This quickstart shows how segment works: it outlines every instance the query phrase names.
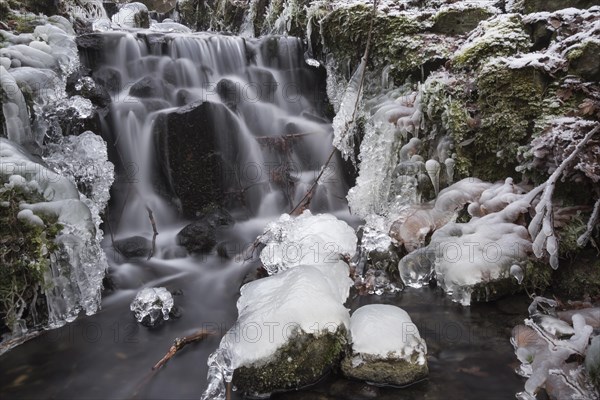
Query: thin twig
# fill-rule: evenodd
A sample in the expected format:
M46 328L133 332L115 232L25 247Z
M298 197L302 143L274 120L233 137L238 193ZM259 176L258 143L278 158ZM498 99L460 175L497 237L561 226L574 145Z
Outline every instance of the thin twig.
M188 344L203 340L207 337L212 336L215 334L214 332L205 330L206 329L201 329L191 335L180 338L176 338L173 344L168 351L152 368L152 370L156 370L160 368L166 364L176 353L182 349Z
M151 252L149 254L147 259L149 260L153 256L155 252L156 242L156 237L158 234L157 228L156 227L156 223L151 209L146 203L145 207L148 213L148 216L152 226L153 231L152 246Z

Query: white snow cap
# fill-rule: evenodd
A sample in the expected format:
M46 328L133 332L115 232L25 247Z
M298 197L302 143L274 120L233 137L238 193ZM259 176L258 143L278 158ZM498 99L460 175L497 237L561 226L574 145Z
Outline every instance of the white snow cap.
M410 362L413 354L418 353L418 362L421 366L425 363L427 350L425 341L421 338L417 328L406 311L396 306L381 304L374 304L361 307L354 312L350 321L350 328L354 355L371 355L383 358L390 358L403 359Z
M239 316L237 323L222 339L221 348L226 348L230 353L233 368L250 365L255 362L266 360L273 356L277 349L286 344L296 329L316 335L335 331L339 325L349 327L349 312L343 305L348 296L352 281L349 277L349 266L341 260L335 264L314 266L308 265L298 266L269 277L246 284L241 289L241 296L237 304Z
M300 265L334 265L344 256L351 258L356 253L357 238L353 228L330 214L321 214L313 215L307 210L296 218L284 213L278 220L268 225L259 240L267 246L261 251L260 258L266 270L272 274Z

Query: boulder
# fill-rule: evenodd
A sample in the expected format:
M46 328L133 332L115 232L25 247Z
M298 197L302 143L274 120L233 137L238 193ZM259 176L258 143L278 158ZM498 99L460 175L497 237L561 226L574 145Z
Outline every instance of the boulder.
M277 350L275 354L271 357L269 362L250 365L235 369L232 382L237 388L246 393L258 395L270 393L277 391L295 389L315 383L333 367L341 358L347 342L345 328L341 327L334 332L317 336L303 332L298 333L284 346Z
M136 82L130 87L129 94L132 96L143 98L154 97L163 97L164 93L164 87L161 81L150 76L145 76Z
M234 138L239 128L238 123L223 104L201 101L197 101L166 115L161 115L155 124L156 136L159 142L156 147L162 152L159 157L163 172L173 194L180 199L183 216L194 219L203 214L207 206L220 204L224 197L224 187L226 180L222 177L227 170L220 153L223 147L231 148L235 146ZM227 149L231 151L242 151L238 149Z
M114 241L114 246L117 251L122 255L127 258L132 258L147 257L150 253L152 249L152 245L150 240L140 236L134 236L132 237Z
M402 386L410 384L425 378L428 374L426 356L427 349L424 341L420 336L417 328L412 322L409 315L399 307L382 304L373 304L362 307L355 311L351 318L350 325L352 340L352 352L343 359L341 367L345 376L351 378L379 384Z
M567 54L567 57L569 61L569 72L580 76L586 80L593 81L600 81L600 44L595 40L586 40Z
M210 251L217 244L216 237L216 229L203 219L192 223L183 228L177 235L176 240L178 245L185 247L190 253L205 253Z

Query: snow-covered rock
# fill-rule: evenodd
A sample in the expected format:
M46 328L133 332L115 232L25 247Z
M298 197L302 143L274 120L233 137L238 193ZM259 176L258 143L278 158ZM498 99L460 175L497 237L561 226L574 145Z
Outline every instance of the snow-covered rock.
M339 260L344 258L349 259L353 257L356 251L357 239L354 229L344 222L329 214L313 215L307 210L297 218L284 213L277 221L267 225L264 234L258 239L267 246L260 253L260 258L266 270L272 274L300 265L328 265L336 264Z
M346 332L349 326L349 311L343 306L353 281L349 278L349 266L341 260L334 264L312 265L300 265L245 285L241 289L241 296L237 304L239 314L237 323L224 335L218 350L209 357L209 385L202 399L224 399L225 383L232 381L241 391L256 394L265 394L277 390L297 388L314 382L334 363L339 360L346 340Z
M428 373L426 356L427 350L425 342L421 337L416 326L406 312L400 308L392 305L376 304L361 307L353 313L350 323L350 329L352 341L352 353L345 358L342 363L342 371L348 377L381 384L388 384L401 386L409 384L424 378Z

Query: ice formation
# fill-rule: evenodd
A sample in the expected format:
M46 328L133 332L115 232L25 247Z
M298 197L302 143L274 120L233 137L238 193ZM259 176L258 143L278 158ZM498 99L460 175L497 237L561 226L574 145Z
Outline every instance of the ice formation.
M117 13L112 16L112 22L122 27L128 28L132 28L149 27L144 25L144 20L149 23L148 9L143 3L137 2L133 2L122 5Z
M276 221L267 225L264 233L259 239L261 243L265 244L265 248L261 251L260 258L265 268L271 275L289 268L304 264L309 265L322 265L335 264L343 257L349 259L353 257L356 251L357 238L353 229L344 222L329 214L313 215L307 210L298 217L293 217L285 213Z
M139 291L130 305L130 309L134 314L136 320L146 326L154 326L164 320L168 320L170 312L172 311L174 304L173 298L170 292L165 287L157 287L155 288L145 288Z
M349 327L349 311L342 305L347 299L352 282L349 276L349 267L344 261L338 261L334 264L310 265L301 265L245 285L240 289L241 295L237 303L238 320L222 339L219 347L209 358L208 388L202 396L203 400L225 400L225 384L231 381L234 368L268 361L278 348L284 345L298 333L303 332L318 335L329 332L335 332L339 326Z
M512 184L512 180L508 179L505 183L480 192L481 195L473 208L479 211L496 207L496 212L479 217L474 216L469 223L459 223L449 222L434 232L428 245L409 254L401 260L398 267L404 283L410 286L419 287L426 283L434 273L440 286L455 300L464 305L470 304L473 285L509 277L512 266L526 259L531 250L531 241L528 230L517 222L519 217L530 209L531 201L544 187L540 187L526 194L519 194L520 190ZM498 196L501 200L497 200L494 196L507 191L507 197Z
M56 121L57 112L70 108L75 108L82 118L89 117L91 112L89 101L79 98L69 99L65 90L67 77L79 68L79 58L75 41L75 33L71 25L65 18L58 16L41 17L44 24L36 26L32 34L15 35L2 31L0 33L9 45L0 49L0 59L5 60L0 67L0 81L3 90L7 95L3 107L3 112L6 117L7 137L14 142L24 145L28 150L38 153L45 137L57 137L61 136L60 127ZM31 95L31 104L26 103L24 93ZM29 106L33 109L36 118L31 118ZM35 122L30 126L30 119Z
M100 305L100 293L107 264L104 253L100 246L99 219L95 220L90 209L80 198L80 194L72 180L53 171L37 161L18 145L0 137L0 174L5 182L5 187L21 186L29 190L36 189L47 201L31 204L23 203L19 206L24 210L29 210L35 215L55 215L63 228L55 241L60 249L49 257L51 270L45 272L44 280L48 285L45 289L49 315L48 327L57 327L76 318L82 309L87 315L95 313Z
M426 361L427 348L425 342L420 336L417 328L406 311L396 306L383 304L374 304L361 307L354 312L350 320L350 329L352 341L352 348L356 363L360 363L361 355L370 355L385 359L392 358L403 359L411 363L416 354L418 364L423 365Z
M600 326L589 322L585 315L591 313L599 314L598 308L589 308L581 310L574 310L569 313L570 318L569 323L559 320L551 314L555 313L556 302L548 299L536 297L530 307L530 318L525 320L525 325L514 327L511 342L514 346L517 357L522 364L517 371L521 375L527 378L524 391L517 394L517 398L521 400L534 400L539 389L544 388L551 398L572 399L599 399L598 393L589 380L585 367L580 362L573 362L569 359L574 356L585 356L590 347L589 342L595 328ZM546 311L540 311L540 305L545 305Z
M420 92L410 92L400 89L395 89L366 102L365 111L369 116L365 125L365 134L360 147L360 169L356 184L349 192L347 197L352 213L364 218L372 214L387 216L406 205L417 201L417 181L411 174L407 175L393 176L394 168L398 163L399 151L403 144L402 138L408 140L409 135L416 137L421 125Z
M344 159L351 160L353 164L356 164L354 149L355 125L360 112L360 104L362 93L364 76L366 67L366 59L363 59L350 80L341 100L339 108L333 120L333 125L334 135L333 144L340 152Z

